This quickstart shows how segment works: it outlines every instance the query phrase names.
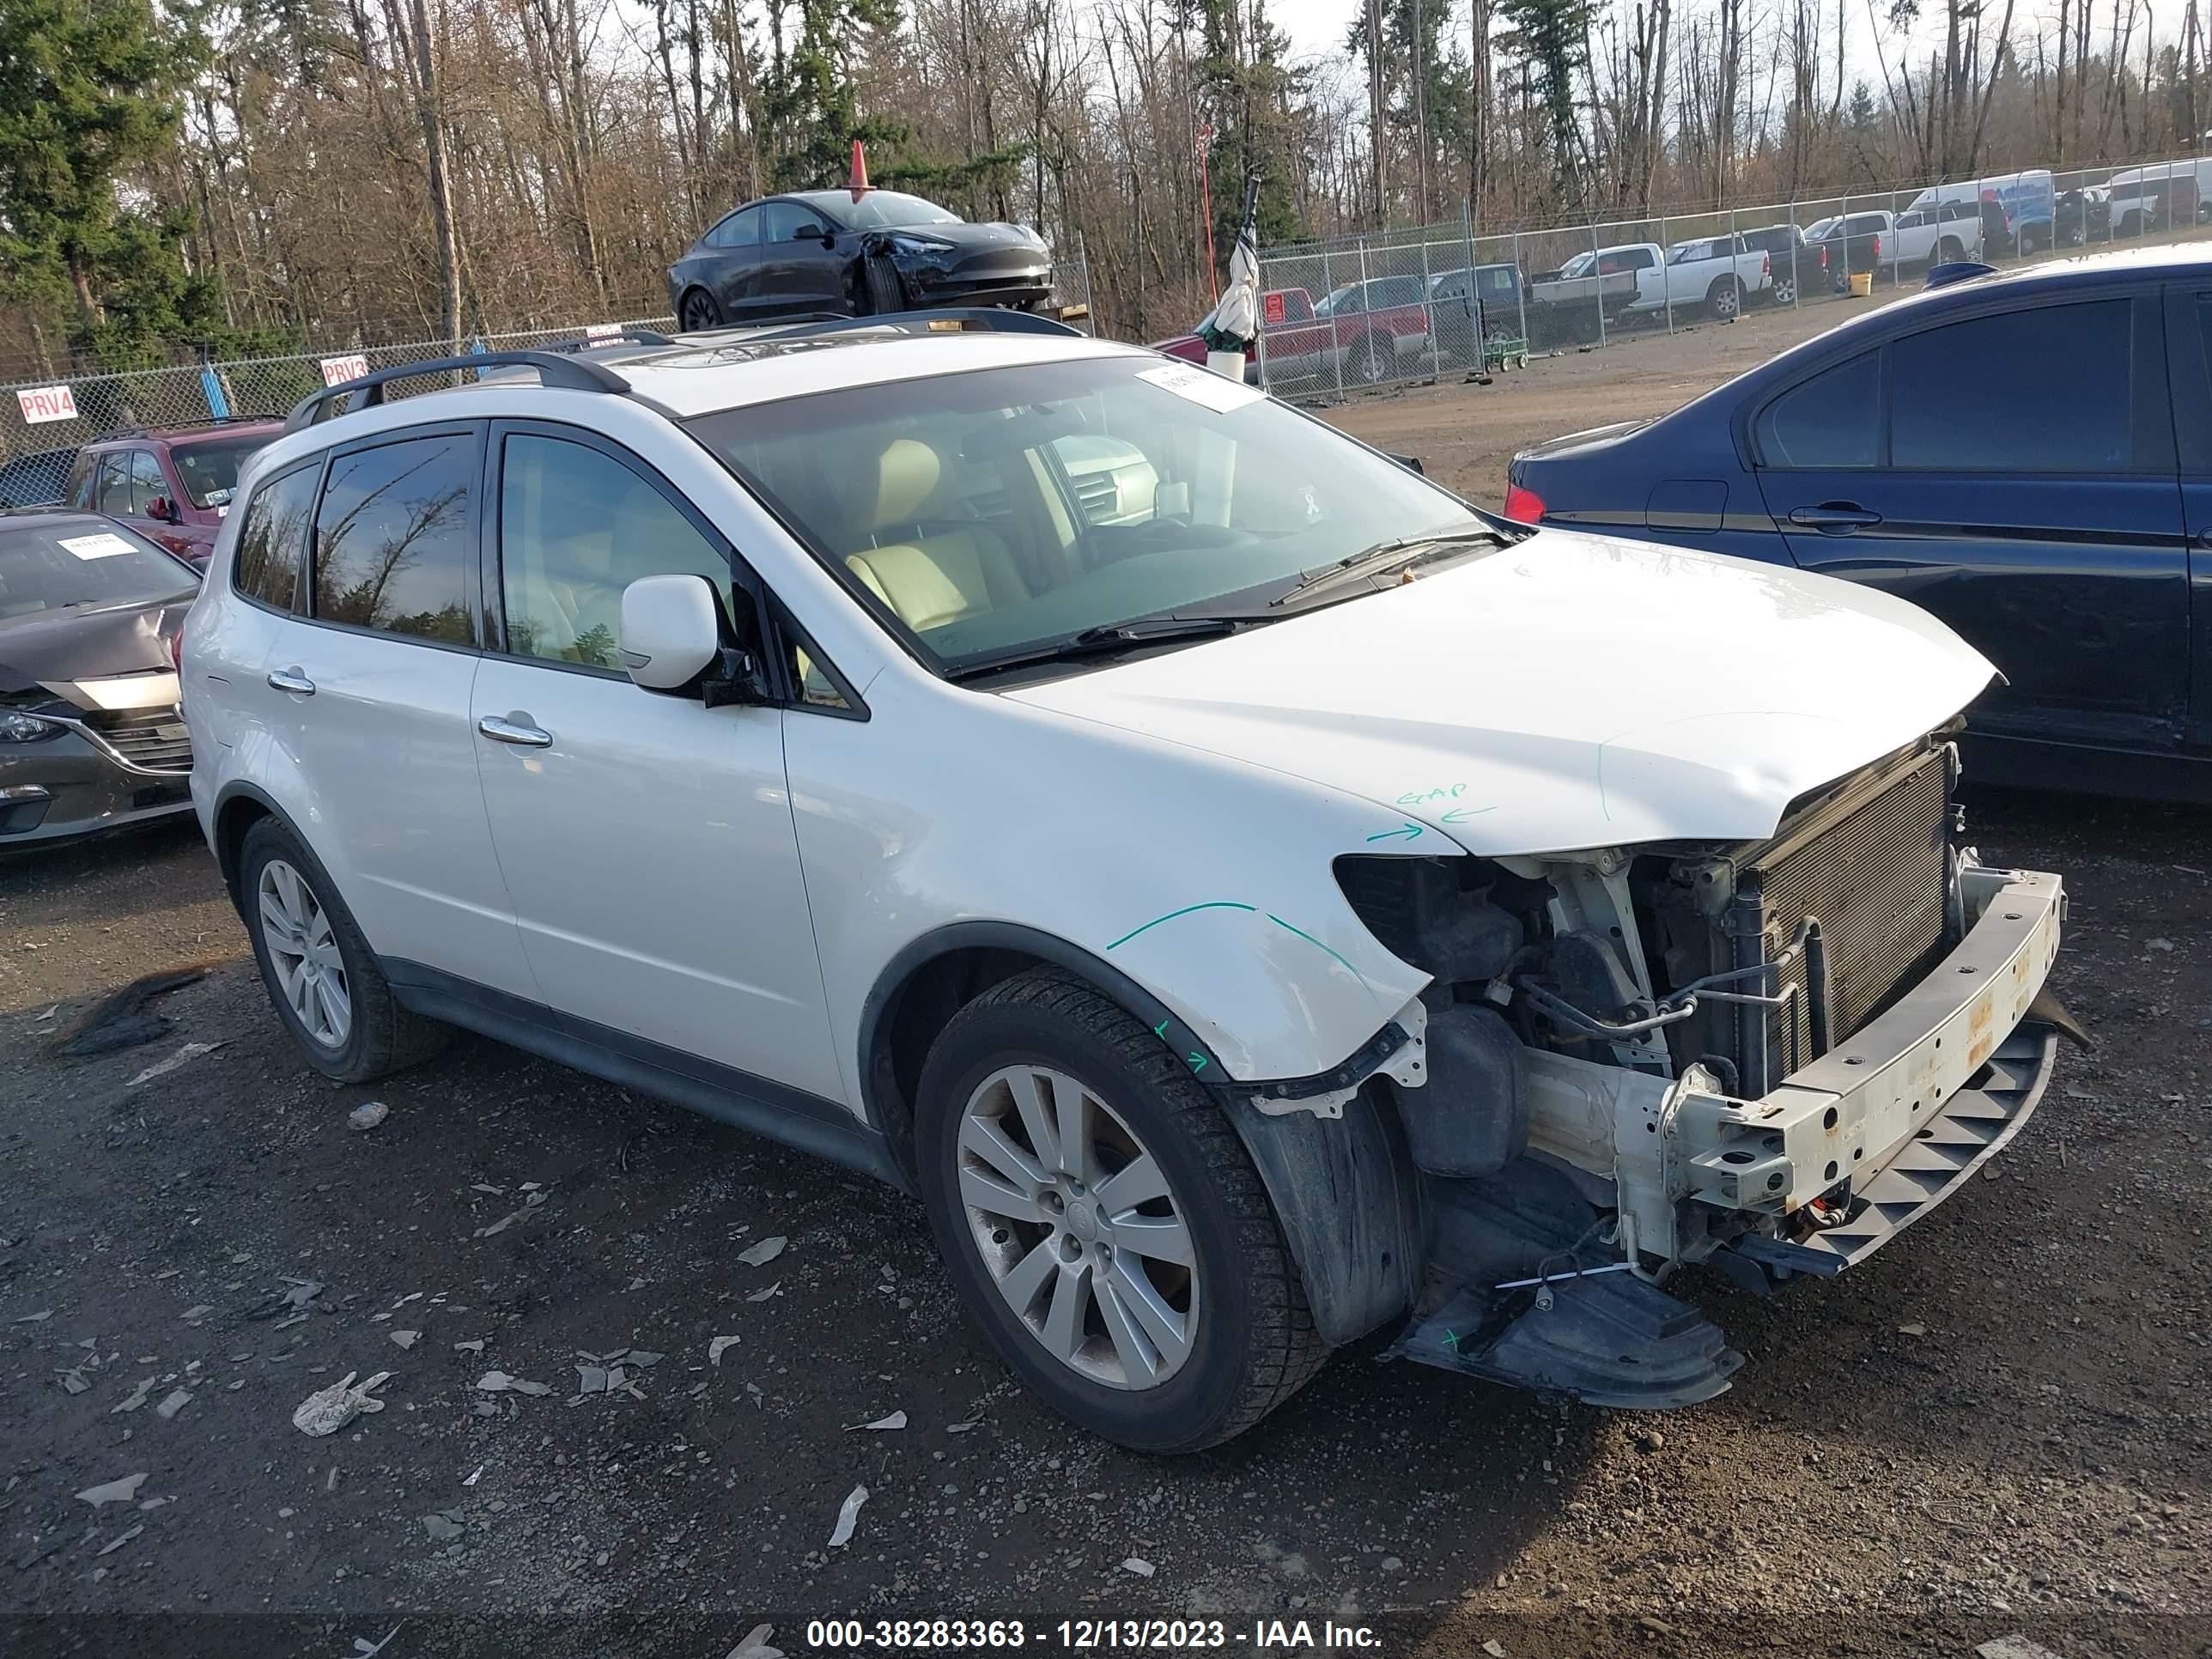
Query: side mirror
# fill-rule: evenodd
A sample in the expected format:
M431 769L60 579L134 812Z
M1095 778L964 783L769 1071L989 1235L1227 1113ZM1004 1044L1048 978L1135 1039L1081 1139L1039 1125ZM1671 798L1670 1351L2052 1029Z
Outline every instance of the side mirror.
M672 574L639 579L624 588L617 652L631 680L643 689L663 693L698 696L708 707L767 702L771 696L757 653L732 643L733 633L714 586L703 576Z
M155 495L147 503L147 516L155 520L174 524L181 521L181 514L174 502L167 495Z
M1384 452L1386 459L1418 475L1425 477L1424 466L1419 458L1409 455Z

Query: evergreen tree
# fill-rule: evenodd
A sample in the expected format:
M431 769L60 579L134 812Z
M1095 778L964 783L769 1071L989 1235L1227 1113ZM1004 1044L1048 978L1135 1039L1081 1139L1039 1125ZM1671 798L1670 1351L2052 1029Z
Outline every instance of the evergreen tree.
M1498 13L1508 27L1497 37L1501 48L1519 57L1543 112L1549 133L1555 175L1567 204L1578 210L1584 198L1576 87L1588 64L1588 43L1594 24L1592 0L1498 0Z
M1206 156L1212 191L1212 235L1217 260L1224 266L1237 238L1245 180L1256 173L1261 180L1255 219L1261 248L1303 238L1296 184L1300 161L1291 108L1305 93L1304 76L1285 64L1291 42L1267 15L1264 0L1252 0L1249 15L1242 9L1243 0L1186 0L1177 18L1179 27L1199 37L1192 66L1205 114L1215 131Z
M896 138L896 128L860 119L854 85L840 58L840 41L859 28L890 29L898 21L897 0L787 0L769 9L774 52L763 83L763 118L775 144L774 183L778 189L823 188L846 181L852 142ZM786 21L796 13L795 35L786 40Z
M189 220L129 188L137 168L168 150L181 119L183 92L204 57L204 38L191 21L164 17L146 0L9 0L0 9L0 286L26 304L74 310L74 343L115 358L210 327L219 313L213 283L185 270L180 246Z
M1453 21L1449 0L1382 0L1380 18L1385 124L1407 151L1426 150L1426 157L1392 169L1398 188L1417 187L1425 175L1434 196L1448 158L1466 155L1470 134L1472 71L1457 40L1447 37ZM1366 12L1363 4L1353 17L1345 34L1347 52L1355 62L1364 63L1368 49ZM1417 217L1426 220L1435 210L1434 200L1419 204Z

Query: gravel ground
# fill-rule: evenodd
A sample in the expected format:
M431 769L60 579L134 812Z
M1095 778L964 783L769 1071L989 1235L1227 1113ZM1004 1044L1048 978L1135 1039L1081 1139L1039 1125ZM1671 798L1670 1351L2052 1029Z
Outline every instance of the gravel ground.
M1861 1271L1765 1303L1703 1278L1690 1291L1750 1355L1732 1393L1696 1411L1642 1418L1553 1403L1351 1352L1254 1434L1200 1459L1152 1462L1073 1436L1014 1389L959 1316L910 1202L807 1158L477 1040L375 1090L331 1087L299 1065L267 1006L209 858L184 826L0 865L0 1613L70 1615L12 1628L103 1652L261 1649L337 1654L400 1627L392 1653L621 1650L724 1656L763 1620L797 1653L810 1617L944 1615L1224 1618L1233 1639L1260 1617L1369 1625L1388 1651L1507 1654L1955 1651L2017 1631L2066 1656L2203 1652L2212 1628L2203 1190L2212 1165L2212 883L2202 815L2014 797L1978 805L1986 854L2066 872L2076 895L2059 987L2101 1043L2069 1058L2040 1115L1989 1176ZM52 1036L104 992L153 969L207 961L210 975L157 1003L176 1026L149 1045L77 1063L52 1057ZM347 1373L381 1371L384 1410L320 1440L292 1427L292 1409ZM579 1354L657 1351L630 1393L577 1398ZM850 1545L827 1545L842 1502L868 1488ZM76 1493L143 1473L134 1499L95 1506ZM221 1045L142 1084L138 1073L198 1043ZM495 1369L550 1392L483 1392ZM789 1242L759 1267L736 1257L772 1237ZM389 1115L364 1132L347 1115L373 1099ZM857 1428L901 1410L903 1430Z

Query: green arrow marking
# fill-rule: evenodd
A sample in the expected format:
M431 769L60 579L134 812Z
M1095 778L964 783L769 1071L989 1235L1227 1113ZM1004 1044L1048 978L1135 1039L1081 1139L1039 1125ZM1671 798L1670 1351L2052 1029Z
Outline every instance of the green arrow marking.
M1474 817L1496 811L1497 807L1492 805L1477 809L1453 808L1442 815L1441 822L1446 824L1458 823Z
M1423 826L1408 821L1404 823L1401 829L1371 835L1365 838L1369 844L1382 840L1395 838L1411 840L1421 834Z

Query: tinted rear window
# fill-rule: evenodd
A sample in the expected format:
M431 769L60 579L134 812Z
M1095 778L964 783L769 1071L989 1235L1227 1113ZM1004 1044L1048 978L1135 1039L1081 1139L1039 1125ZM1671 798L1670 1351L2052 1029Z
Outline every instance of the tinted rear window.
M454 434L386 444L334 457L316 522L313 615L319 619L450 643L473 643L475 635L469 594L473 578L472 501L478 450L473 435Z
M1890 352L1891 464L1900 468L1951 471L2096 472L2124 469L2132 465L2131 301L2124 298L1974 316L1893 342ZM2063 387L2063 418L2033 418L2033 410L2051 410L2054 386Z

